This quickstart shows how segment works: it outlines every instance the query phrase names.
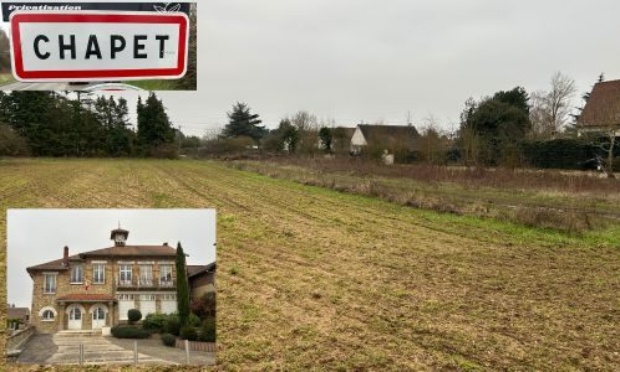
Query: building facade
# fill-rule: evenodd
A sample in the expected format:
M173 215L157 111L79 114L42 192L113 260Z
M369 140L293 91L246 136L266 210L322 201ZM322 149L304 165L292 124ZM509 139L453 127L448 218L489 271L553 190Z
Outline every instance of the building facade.
M52 333L63 330L91 330L122 323L127 320L127 310L132 309L139 309L144 317L150 313L169 313L177 311L176 290L176 273L175 262L176 250L165 243L159 246L126 245L129 231L118 228L111 231L110 239L114 241L114 245L106 248L70 255L68 247L64 247L62 258L26 268L33 281L32 313L30 320L41 333Z

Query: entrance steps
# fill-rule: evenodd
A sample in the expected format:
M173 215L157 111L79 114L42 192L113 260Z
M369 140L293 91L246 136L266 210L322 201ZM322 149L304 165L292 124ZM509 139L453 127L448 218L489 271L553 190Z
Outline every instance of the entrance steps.
M89 337L92 336L101 336L103 332L99 329L100 330L65 330L57 332L53 337L56 338Z

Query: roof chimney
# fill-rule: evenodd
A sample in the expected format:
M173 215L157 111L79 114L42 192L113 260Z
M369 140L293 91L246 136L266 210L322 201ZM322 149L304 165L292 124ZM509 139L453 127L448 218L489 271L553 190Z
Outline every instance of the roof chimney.
M164 241L163 246L168 246L168 244L169 243L165 242Z
M68 266L69 248L70 247L66 246L64 247L63 262L65 266Z

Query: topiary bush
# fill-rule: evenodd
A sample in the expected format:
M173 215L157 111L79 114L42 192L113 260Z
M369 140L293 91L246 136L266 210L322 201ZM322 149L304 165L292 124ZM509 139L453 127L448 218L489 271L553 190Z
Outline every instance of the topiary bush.
M174 335L167 333L166 333L161 336L162 341L165 346L174 347L176 343L176 338Z
M139 309L130 309L127 314L128 316L129 323L132 324L142 319L142 315Z
M187 326L183 326L180 330L180 338L183 340L193 341L197 341L198 339L198 334L196 328L190 325L185 325Z
M118 338L141 339L148 338L152 334L148 330L144 330L144 329L131 326L121 325L119 326L115 326L111 328L111 332L114 337Z
M176 336L179 336L180 332L180 326L181 328L180 322L177 315L168 315L168 317L165 322L164 325L164 332L172 334Z
M199 341L206 342L216 342L216 325L215 318L211 317L206 319L203 323L201 329L199 337Z
M155 331L160 333L165 331L165 324L168 319L171 315L155 313L151 313L146 316L142 323L143 328Z

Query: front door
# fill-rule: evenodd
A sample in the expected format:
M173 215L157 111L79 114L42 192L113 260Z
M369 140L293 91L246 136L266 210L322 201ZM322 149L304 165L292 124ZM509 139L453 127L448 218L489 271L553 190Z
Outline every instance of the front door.
M92 329L100 329L106 325L106 315L104 310L101 306L97 306L92 313Z
M79 307L75 307L70 310L69 316L68 327L69 330L81 330L82 328L82 312Z

